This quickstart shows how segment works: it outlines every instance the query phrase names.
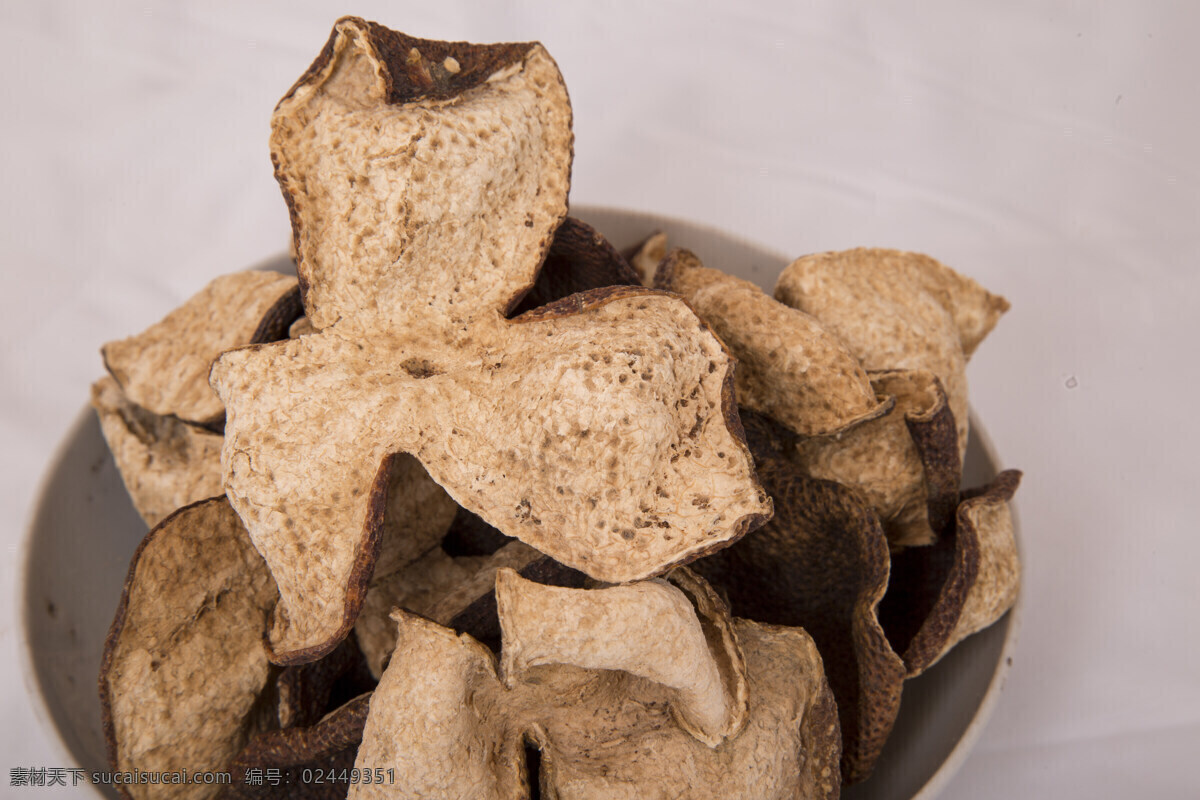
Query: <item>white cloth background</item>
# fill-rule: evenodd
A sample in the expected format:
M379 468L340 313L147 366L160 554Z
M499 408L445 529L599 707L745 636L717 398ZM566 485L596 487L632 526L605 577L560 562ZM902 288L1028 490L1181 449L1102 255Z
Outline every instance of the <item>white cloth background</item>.
M946 795L954 798L1194 796L1200 739L1200 639L1197 635L1197 416L1196 315L1200 308L1200 93L1200 6L1184 3L888 3L869 8L847 3L410 3L363 0L358 3L5 3L0 11L0 265L0 450L4 615L0 622L0 768L68 764L34 705L19 659L19 553L41 476L101 370L98 345L144 328L216 275L258 262L287 246L288 219L269 165L266 142L269 111L321 47L335 18L348 10L419 36L480 41L540 39L557 59L572 93L576 137L572 201L647 209L711 223L793 255L868 244L926 251L1008 297L1014 306L970 364L971 400L1005 463L1027 471L1019 496L1025 543L1025 619L1017 659L996 715Z

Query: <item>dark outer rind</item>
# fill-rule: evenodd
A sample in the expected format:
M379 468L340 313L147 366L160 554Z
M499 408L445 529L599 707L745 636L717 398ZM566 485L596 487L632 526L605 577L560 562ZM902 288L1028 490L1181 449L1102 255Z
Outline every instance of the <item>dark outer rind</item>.
M300 290L298 285L279 297L264 315L249 343L256 344L276 341L288 338L288 332L291 324L303 314L303 307Z
M373 690L377 682L373 679L353 631L327 656L314 662L284 668L277 677L278 715L280 728L309 727L351 698Z
M821 682L823 690L818 698L808 708L801 726L801 738L805 751L802 755L803 770L811 776L811 785L817 787L824 783L828 789L823 796L814 796L811 800L836 800L840 797L843 778L840 767L844 762L842 746L843 738L840 726L839 711L835 696L828 680L828 669L825 669L826 680Z
M914 619L919 625L902 653L909 676L921 673L941 655L956 626L969 592L977 579L981 553L977 532L966 515L970 503L982 497L992 502L1006 502L1011 499L1020 481L1021 472L1007 469L985 487L972 491L958 507L953 533L943 537L934 545L906 550L893 558L893 577L898 605L912 606L914 599L932 598L928 612L921 617L903 616L903 611L892 612L908 627L912 627ZM889 597L894 596L889 586Z
M876 608L888 585L889 556L886 538L876 516L856 492L837 483L808 477L787 456L797 438L793 431L766 416L743 409L742 415L760 479L774 499L776 516L752 536L692 566L727 594L735 614L758 622L806 629L822 656L840 720L841 777L848 784L868 777L889 735L898 712L905 669L898 655L891 649L876 616Z
M501 647L501 630L498 614L498 606L493 587L452 618L448 626L460 634L469 634L494 652L499 654ZM524 578L546 585L573 588L584 588L588 578L584 573L566 566L546 555L522 567L518 572Z
M641 285L637 274L624 258L603 235L590 226L568 215L558 227L534 284L523 298L519 299L506 316L514 316L578 292L615 285Z
M964 554L956 552L954 518L961 475L956 423L940 380L934 376L935 404L916 414L906 415L905 423L923 466L927 498L927 510L930 526L936 537L932 544L907 549L892 555L890 587L881 604L879 616L893 649L903 656L911 676L913 667L908 652L915 636L933 612L955 560ZM962 587L951 587L951 591L958 592Z
M349 785L335 781L320 783L303 780L301 773L306 769L314 771L353 769L367 719L371 693L366 693L351 700L313 725L263 733L251 739L236 758L230 770L233 780L218 796L224 800L236 798L300 798L304 800L320 800L345 797ZM251 786L246 783L247 769L280 769L280 786L272 786L268 783Z
M390 474L395 454L390 454L382 459L371 488L363 531L358 543L355 558L348 578L342 624L337 631L321 643L297 650L277 652L271 647L267 632L263 633L270 661L281 666L286 666L314 661L330 653L351 631L362 608L381 548L383 520L386 509Z
M122 593L103 648L98 684L101 709L101 720L108 764L113 770L117 770L117 747L114 722L112 717L111 698L108 682L115 647L123 629L128 606L130 593L139 561L148 546L171 521L185 512L208 503L228 502L224 494L216 497L200 500L182 507L166 517L147 533L133 554L122 589ZM127 798L132 797L123 786L117 786L118 793Z
M460 506L451 525L442 539L441 548L452 557L491 555L515 539L504 534L477 515Z
M351 23L366 29L368 42L377 56L387 67L383 74L390 104L396 105L422 99L449 99L481 84L493 73L521 59L538 43L532 42L482 45L460 41L454 42L422 39L408 36L355 16L345 16L336 21L329 37L317 57L279 102L275 109L323 71L331 59L341 23ZM423 55L422 61L440 64L448 56L458 60L460 70L456 75L436 70L436 83L423 88L417 85L424 79L419 70L407 63L409 51L415 47ZM431 72L429 77L435 80L435 73Z
M918 415L906 414L905 423L923 465L927 495L927 510L930 526L936 537L944 536L953 525L962 473L961 459L959 455L956 421L948 404L948 399L940 380L935 375L934 380L938 400L934 407Z

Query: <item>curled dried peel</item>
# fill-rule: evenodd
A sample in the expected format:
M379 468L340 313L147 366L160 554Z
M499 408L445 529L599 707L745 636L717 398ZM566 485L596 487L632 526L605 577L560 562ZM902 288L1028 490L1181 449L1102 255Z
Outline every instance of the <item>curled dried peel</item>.
M1003 298L990 294L973 282L927 256L894 250L860 248L853 250L805 256L793 262L780 275L774 294L779 301L813 315L850 349L868 371L927 369L937 376L944 386L957 425L960 460L965 452L968 430L965 361L1009 306Z
M689 597L717 664L740 675L725 675L726 696L737 698L736 729L716 748L684 726L663 701L673 696L665 686L628 673L579 668L568 663L529 668L512 689L521 701L513 705L541 752L543 795L564 798L630 798L679 796L682 790L692 797L829 798L838 796L840 739L836 711L817 650L803 630L762 625L730 617L728 609L707 584L688 569L673 570L669 579ZM642 635L630 637L631 658L647 657L654 648ZM574 590L576 594L605 598L611 590ZM639 639L649 646L634 649Z
M712 327L739 360L736 380L739 405L770 416L802 436L836 435L889 411L892 400L878 400L866 373L856 358L814 318L773 299L752 283L704 266L692 252L675 248L658 267L654 286L681 294Z
M397 652L372 700L372 714L355 767L395 769L394 797L529 797L521 741L532 740L541 751L541 795L562 798L628 798L686 796L701 798L835 798L838 793L839 734L836 712L815 646L803 631L728 619L728 613L702 581L682 570L671 575L696 604L695 610L715 624L705 633L714 641L728 639L745 653L748 717L741 731L712 748L679 726L666 701L671 691L657 683L625 672L557 664L532 667L509 676L513 687L506 691L496 673L491 653L472 640L404 611L395 614L399 630ZM352 787L350 798L384 796L385 788ZM581 590L577 593L608 597L609 590ZM424 670L405 669L402 665L420 663Z
M910 677L917 676L940 660L957 642L997 621L1015 602L1019 584L1019 567L1009 503L1019 484L1021 472L1006 469L984 488L964 492L956 513L954 529L932 546L908 550L894 557L892 581L879 613L894 648L902 654Z
M937 528L930 524L930 497L944 498L947 481L952 495L957 491L960 470L957 449L957 431L938 377L925 370L897 370L869 374L877 394L895 397L895 406L884 416L865 423L838 438L809 439L797 443L795 459L808 475L857 488L879 516L891 545L896 548L928 544L936 540L946 518L935 513ZM913 425L923 432L920 448L913 435ZM951 425L948 441L943 432L946 421ZM932 429L943 433L937 437L928 434ZM926 465L939 465L936 474Z
M819 652L802 629L762 625L736 618L732 627L747 661L748 717L743 731L717 748L710 748L676 725L662 705L661 689L646 681L619 680L620 673L590 673L584 681L578 673L542 674L543 683L528 688L544 704L552 706L559 697L572 700L539 717L534 739L540 747L543 795L576 800L638 800L655 797L728 798L831 800L841 791L838 770L840 743L836 708L822 669Z
M105 344L102 349L105 365L131 402L155 414L172 416L200 425L218 425L224 410L208 383L208 373L213 360L223 351L239 345L270 341L283 337L294 319L301 313L296 278L276 272L251 270L219 277L158 323L135 336Z
M511 687L532 667L550 664L567 664L586 669L620 670L667 687L672 709L681 727L713 748L745 724L745 697L732 697L725 688L738 680L723 678L721 666L745 666L740 654L721 663L712 651L691 603L682 591L659 579L595 590L583 590L546 586L523 579L513 570L501 570L496 577L496 594L503 637L502 668L506 684Z
M266 567L251 545L242 526L224 498L214 498L180 509L149 533L134 556L118 610L106 642L99 681L103 722L110 764L116 771L189 772L226 770L248 736L271 725L272 709L259 707L272 672L261 637L276 591ZM191 784L178 787L177 797L211 798L220 786ZM133 784L125 788L132 797L150 797L158 787Z
M223 493L220 454L223 441L221 436L205 429L185 423L174 417L157 415L130 402L113 378L106 376L92 385L91 402L97 413L102 431L133 504L148 526L152 527L178 508Z
M237 756L230 769L232 781L221 793L221 800L243 799L248 800L293 800L338 800L346 795L345 783L337 780L304 780L304 776L338 774L353 767L367 719L370 697L368 693L354 698L310 725L275 731L267 731L253 736ZM263 776L267 770L279 770L280 780L277 785ZM247 776L251 770L258 770L258 777Z
M877 616L877 608L888 586L889 546L876 517L855 491L836 483L810 478L787 457L795 436L781 425L745 409L741 416L760 480L773 499L775 514L769 522L730 547L695 563L692 567L725 593L735 614L766 623L801 627L816 641L838 708L842 739L842 777L848 784L869 776L897 717L905 666L890 646Z

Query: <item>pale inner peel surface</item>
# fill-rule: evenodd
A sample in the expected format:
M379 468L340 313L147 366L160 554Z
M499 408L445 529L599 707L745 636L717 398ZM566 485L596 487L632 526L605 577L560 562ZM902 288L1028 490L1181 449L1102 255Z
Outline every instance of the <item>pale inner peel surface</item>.
M133 504L150 528L174 511L196 501L219 495L223 493L220 457L223 438L219 435L169 416L157 415L131 403L113 378L105 377L93 384L91 402L97 413L102 431Z
M341 337L339 325L321 334L227 353L215 365L211 379L228 408L222 461L227 492L277 579L285 612L277 641L296 647L317 643L341 624L344 600L316 587L345 586L353 569L378 465L388 453L411 452L456 501L502 531L602 581L627 581L651 575L734 536L744 516L769 513L769 501L757 486L745 446L729 431L723 408L723 382L729 363L721 345L680 300L660 293L618 298L567 316L509 324L496 314L476 321L467 344L386 335L363 341Z
M296 277L269 271L249 270L218 277L162 320L136 336L106 344L102 350L106 365L132 403L160 415L173 415L189 421L206 422L222 415L222 405L207 383L208 371L214 359L224 350L250 342L267 312L287 293L296 290Z
M498 72L487 81L452 98L413 100L401 107L388 105L382 68L355 23L341 23L332 59L324 74L281 103L273 120L272 147L286 192L291 185L299 224L299 267L308 284L306 310L315 329L324 329L344 318L371 329L403 323L416 299L436 298L429 308L442 317L441 330L460 323L479 309L503 307L517 287L531 284L550 234L565 212L566 176L560 166L571 158L570 106L556 65L539 45L531 46L523 61Z
M647 679L673 690L673 709L713 747L720 742L732 712L732 699L725 693L722 677L690 600L676 587L657 579L603 589L583 590L547 586L523 579L513 570L501 570L496 577L496 592L503 636L503 671L506 683L512 687L530 667L549 664L565 664L587 669L618 670Z
M812 316L776 301L751 283L702 266L694 255L686 251L674 251L669 258L670 290L682 294L732 351L739 361L736 377L739 404L772 417L802 436L833 435L883 412L866 372L856 358Z

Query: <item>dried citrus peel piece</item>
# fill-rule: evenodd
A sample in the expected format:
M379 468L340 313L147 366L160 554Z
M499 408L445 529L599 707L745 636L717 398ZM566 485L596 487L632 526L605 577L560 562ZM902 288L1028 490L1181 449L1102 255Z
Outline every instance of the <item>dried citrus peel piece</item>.
M92 384L91 403L97 413L102 431L133 504L148 526L152 527L178 508L223 493L220 454L223 440L220 435L199 427L187 424L174 417L157 415L130 402L114 378L108 376Z
M957 642L997 621L1015 602L1019 586L1019 567L1009 503L1020 481L1021 472L1006 469L984 488L965 492L957 509L955 529L932 546L908 550L894 557L892 581L879 613L894 648L902 654L910 677L917 676L939 661Z
M895 250L861 248L801 257L788 266L779 277L774 294L779 301L813 315L848 347L868 371L927 369L939 378L945 390L957 425L960 460L965 452L968 430L966 360L1008 307L1008 303L928 256Z
M789 457L795 434L768 418L743 409L741 416L760 480L773 499L775 514L769 522L730 547L692 565L728 597L733 613L765 623L801 627L811 635L821 653L839 713L842 738L842 777L848 784L869 776L897 717L905 671L903 662L890 646L876 614L888 585L889 555L887 540L874 513L854 490L830 481L809 478Z
M654 286L682 295L711 326L739 360L736 378L739 405L769 415L802 436L835 436L866 421L880 417L891 408L891 398L879 400L859 360L812 316L776 301L752 283L704 266L692 252L675 248L658 267Z
M870 374L876 393L896 397L894 407L884 416L861 425L838 438L819 438L800 441L795 451L798 464L812 477L835 481L859 490L880 518L891 545L896 549L935 542L940 531L931 527L930 510L931 485L936 500L944 499L947 483L952 496L957 490L959 477L956 429L938 377L926 370L895 370ZM939 529L945 521L944 515L935 511ZM915 429L922 438L919 449L912 435ZM948 441L943 431L947 423L952 425ZM944 512L944 503L935 507ZM932 469L927 473L926 460Z
M100 674L102 717L110 764L117 771L170 772L226 771L248 736L273 724L273 709L260 707L272 670L261 636L277 592L264 563L251 545L240 522L224 498L213 498L178 510L148 534L134 555L118 610L106 642ZM182 788L180 797L212 797L220 787L192 784ZM149 797L157 787L142 784L127 787L134 797Z
M339 19L322 53L277 107L272 120L271 150L277 177L291 213L304 306L314 328L321 331L337 322L376 330L411 318L413 298L419 297L439 331L455 328L467 310L506 308L532 284L552 234L565 215L572 145L570 104L558 68L539 43L477 45L417 39L353 17ZM444 70L446 58L459 65L457 73ZM433 256L439 268L427 268Z
M617 673L560 670L547 674L548 667L538 668L540 684L527 686L537 701L528 700L528 708L544 708L530 729L540 749L543 796L604 800L678 796L682 790L693 799L751 797L766 800L834 800L841 790L838 769L840 741L836 708L822 669L819 653L804 630L764 625L736 618L731 627L746 658L748 709L745 728L716 748L711 748L680 727L664 705L662 687Z
M220 276L162 320L136 336L105 344L102 349L105 365L132 403L161 416L171 415L197 425L218 426L223 415L222 404L207 383L211 363L222 352L235 346L276 340L286 335L289 325L302 313L296 278L272 271L251 270Z
M368 571L378 532L372 510L383 496L381 461L390 453L411 452L459 504L555 559L605 581L629 581L653 575L737 539L769 513L769 503L756 485L748 455L736 432L727 356L721 344L679 299L641 289L620 287L571 298L570 308L546 307L494 328L478 325L478 337L494 355L482 362L457 350L418 359L429 347L382 335L362 343L327 334L225 353L213 368L213 382L229 410L222 458L227 492L275 575L283 598L271 642L280 661L315 657L335 642L357 614L350 575ZM330 592L346 593L346 602L335 602Z
M526 580L511 570L500 570L496 577L496 594L503 637L502 668L506 684L512 687L530 668L548 664L567 664L585 669L618 670L653 681L670 690L671 706L681 727L712 747L735 733L745 721L745 697L741 697L741 707L726 693L719 663L711 651L692 604L682 591L659 579L589 591L547 586ZM731 663L744 666L739 654Z
M522 738L511 730L505 708L505 691L496 676L493 654L476 640L399 609L393 615L398 627L396 652L371 699L370 710L355 765L359 769L394 769L396 784L351 785L348 798L386 798L466 797L484 799L526 797Z

